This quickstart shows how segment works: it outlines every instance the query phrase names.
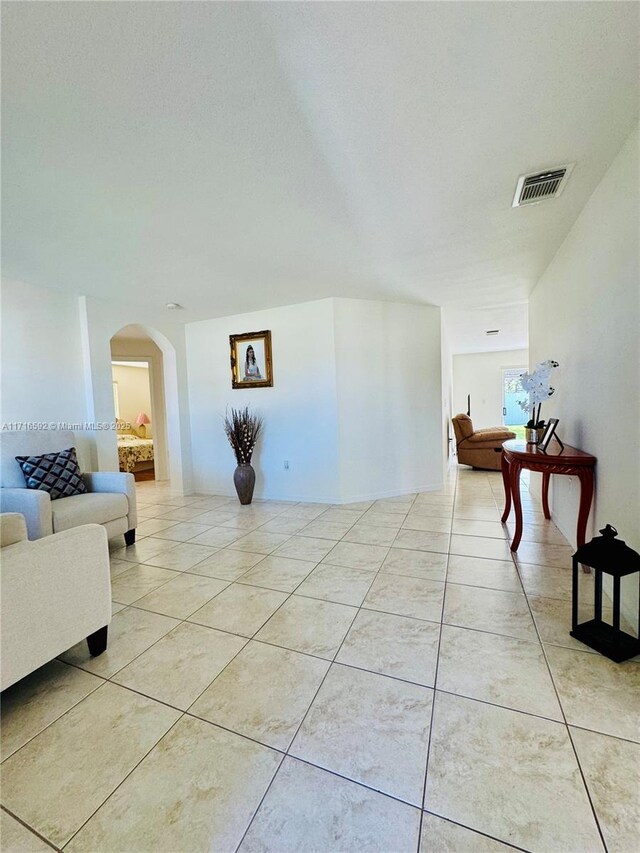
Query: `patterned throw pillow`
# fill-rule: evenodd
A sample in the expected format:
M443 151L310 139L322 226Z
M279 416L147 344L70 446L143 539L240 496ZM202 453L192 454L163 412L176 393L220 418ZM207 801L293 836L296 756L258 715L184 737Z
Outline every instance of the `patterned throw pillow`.
M21 467L27 488L41 490L49 492L52 500L86 493L87 489L82 478L82 473L78 464L75 448L38 456L23 456L15 457Z

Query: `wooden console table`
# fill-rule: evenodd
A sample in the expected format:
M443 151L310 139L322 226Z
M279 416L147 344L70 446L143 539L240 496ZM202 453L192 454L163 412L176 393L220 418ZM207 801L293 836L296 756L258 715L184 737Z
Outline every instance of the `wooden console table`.
M505 507L502 517L502 523L506 522L511 510L512 498L515 512L516 528L510 548L512 552L517 551L521 540L523 524L520 494L520 471L524 469L542 473L542 506L545 519L551 519L548 502L548 488L551 474L575 475L580 479L581 489L579 510L577 524L577 542L578 548L585 543L586 528L593 496L595 457L581 450L565 445L563 450L554 439L545 453L536 446L517 440L508 440L502 444L502 473L505 492Z

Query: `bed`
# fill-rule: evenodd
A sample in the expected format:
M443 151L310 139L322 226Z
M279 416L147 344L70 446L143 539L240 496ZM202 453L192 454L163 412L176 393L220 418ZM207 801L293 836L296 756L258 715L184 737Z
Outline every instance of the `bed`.
M132 434L119 434L117 439L118 445L119 467L121 471L135 473L139 471L152 469L154 465L154 450L153 439L141 438Z

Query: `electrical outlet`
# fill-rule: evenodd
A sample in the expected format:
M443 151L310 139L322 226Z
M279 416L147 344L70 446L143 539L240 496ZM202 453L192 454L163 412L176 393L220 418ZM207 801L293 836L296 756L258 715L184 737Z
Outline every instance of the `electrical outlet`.
M290 461L286 460L284 462L284 468L285 470L289 470L289 462Z

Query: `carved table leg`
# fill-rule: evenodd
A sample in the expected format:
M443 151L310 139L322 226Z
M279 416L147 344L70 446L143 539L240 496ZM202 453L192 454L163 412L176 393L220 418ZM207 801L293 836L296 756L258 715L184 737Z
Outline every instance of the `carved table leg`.
M577 527L577 544L578 548L585 544L586 538L586 529L593 497L594 477L592 468L579 468L578 473L581 487L580 492L580 500ZM583 571L589 573L590 569L583 565Z
M550 476L551 476L549 472L543 472L542 477L542 505L544 516L548 521L551 517L548 501L548 492L549 488Z
M510 547L512 552L517 551L521 539L523 527L523 522L520 492L520 481L521 465L516 461L512 459L509 466L510 479L510 489L512 496L515 515L515 533Z
M580 548L586 542L586 529L592 501L593 493L593 472L591 468L583 468L578 471L581 486L579 512L577 526L577 544Z
M511 510L511 493L509 479L509 462L503 449L501 457L501 466L505 495L505 504L504 511L501 518L502 523L506 522Z

